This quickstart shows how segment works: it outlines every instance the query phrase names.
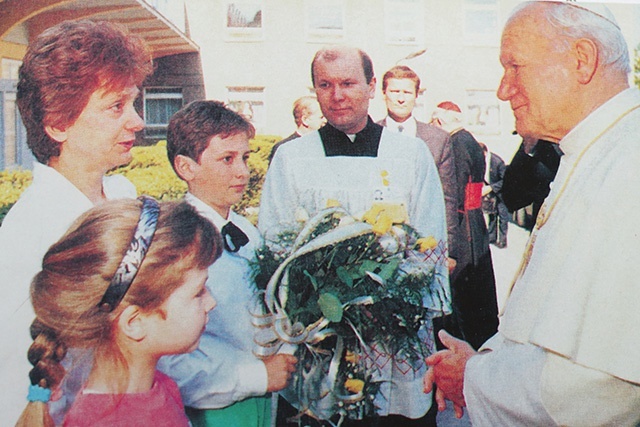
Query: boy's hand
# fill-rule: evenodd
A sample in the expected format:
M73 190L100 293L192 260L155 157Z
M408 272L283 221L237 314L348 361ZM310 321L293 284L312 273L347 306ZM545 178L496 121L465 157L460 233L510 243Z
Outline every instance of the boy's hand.
M267 370L268 381L267 388L267 392L275 392L285 388L291 376L291 375L296 369L297 358L288 354L276 354L263 360Z

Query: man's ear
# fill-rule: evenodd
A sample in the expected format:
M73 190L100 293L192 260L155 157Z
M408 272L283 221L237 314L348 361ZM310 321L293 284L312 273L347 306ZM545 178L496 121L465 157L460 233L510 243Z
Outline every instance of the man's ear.
M134 341L138 342L143 340L147 336L146 317L137 305L131 305L124 309L118 319L118 328L123 335Z
M187 156L181 155L177 155L174 160L174 167L179 177L188 182L192 181L195 178L199 165L196 161L191 158Z
M58 142L61 143L67 140L67 133L66 129L61 129L57 127L51 126L45 126L45 131L49 137Z
M308 120L309 116L308 114L304 114L300 119L300 120L302 124L305 128L309 128Z
M598 48L593 41L585 38L583 38L574 42L574 51L577 62L577 67L576 67L578 82L582 84L588 84L593 77L598 66Z
M369 95L370 99L374 99L377 81L375 77L374 76L371 80L371 81L369 84Z

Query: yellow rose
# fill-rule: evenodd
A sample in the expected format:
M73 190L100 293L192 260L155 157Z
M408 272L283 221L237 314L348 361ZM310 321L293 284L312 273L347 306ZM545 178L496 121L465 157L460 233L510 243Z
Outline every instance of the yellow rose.
M359 379L347 379L345 382L345 389L352 393L361 393L364 387L364 381Z
M380 235L384 235L390 231L393 224L393 219L385 212L381 212L376 219L373 225L372 230L375 234Z
M326 208L330 208L337 207L341 206L341 204L338 200L334 199L328 199L326 203Z
M359 357L356 353L349 351L347 351L344 358L346 362L352 363L356 363L359 361Z
M408 221L408 214L404 204L381 202L374 202L369 210L363 215L362 220L372 225L374 225L378 218L383 214L391 218L391 221L396 224L404 223Z
M416 247L417 245L419 251L424 253L428 250L432 250L436 248L438 243L436 239L432 236L427 237L421 238L416 241Z

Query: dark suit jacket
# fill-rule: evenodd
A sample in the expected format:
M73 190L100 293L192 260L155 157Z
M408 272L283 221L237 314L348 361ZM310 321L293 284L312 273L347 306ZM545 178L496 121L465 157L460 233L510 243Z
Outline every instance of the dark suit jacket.
M301 135L297 133L297 131L287 137L274 144L274 145L268 159L269 163L270 163L274 156L278 148L285 143L297 138L299 138Z
M534 153L530 155L524 151L524 144L520 145L510 164L506 168L502 190L503 200L511 212L533 203L533 218L535 219L544 200L550 191L550 184L554 179L558 169L561 155L562 155L558 145L547 141L540 140L536 145Z
M496 153L491 153L490 161L489 180L489 185L491 186L493 193L495 193L498 198L502 199L502 194L503 181L505 173L506 167L505 163L502 158L495 154Z
M457 198L459 193L457 184L455 162L451 144L449 138L449 134L445 131L433 125L417 121L417 137L421 139L425 142L431 153L438 170L444 196L449 246L449 257L457 259L456 247L452 243L460 238L458 211L458 202ZM386 127L386 118L377 123Z

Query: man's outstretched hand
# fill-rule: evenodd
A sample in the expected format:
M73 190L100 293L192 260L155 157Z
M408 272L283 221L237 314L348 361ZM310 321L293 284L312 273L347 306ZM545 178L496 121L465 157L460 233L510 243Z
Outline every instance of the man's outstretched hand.
M446 407L445 399L452 401L457 419L463 416L463 409L465 402L463 393L464 377L464 372L467 361L477 353L469 344L452 336L442 329L438 335L441 341L448 350L442 350L428 357L425 361L430 367L423 379L425 393L432 392L434 383L437 387L435 396L439 411L443 411Z

